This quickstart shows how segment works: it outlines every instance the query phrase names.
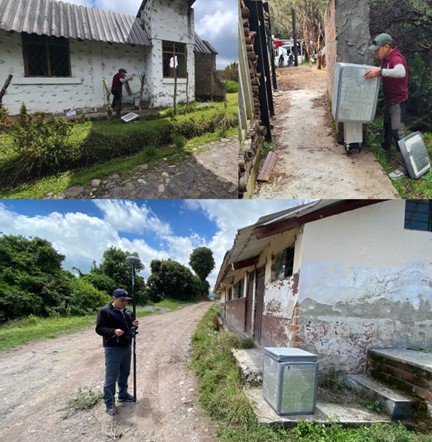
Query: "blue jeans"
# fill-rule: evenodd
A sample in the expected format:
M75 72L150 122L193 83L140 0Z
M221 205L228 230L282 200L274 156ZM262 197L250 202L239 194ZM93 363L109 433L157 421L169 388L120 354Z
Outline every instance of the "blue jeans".
M131 359L131 346L126 347L105 347L105 365L106 369L105 373L104 396L103 398L106 405L110 405L115 402L116 382L118 383L120 397L127 394L128 385L127 381L130 373Z

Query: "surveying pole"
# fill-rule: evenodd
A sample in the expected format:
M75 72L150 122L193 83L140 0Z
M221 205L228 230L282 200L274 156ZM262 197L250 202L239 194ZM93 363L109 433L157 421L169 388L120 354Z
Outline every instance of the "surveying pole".
M132 270L132 293L133 315L134 319L136 319L136 307L135 284L135 278L136 266L141 263L139 257L135 256L126 256L126 262L131 266ZM136 336L137 332L135 331L132 336L133 342L133 383L134 381L133 388L133 392L134 402L136 402L136 392L137 388L136 383Z

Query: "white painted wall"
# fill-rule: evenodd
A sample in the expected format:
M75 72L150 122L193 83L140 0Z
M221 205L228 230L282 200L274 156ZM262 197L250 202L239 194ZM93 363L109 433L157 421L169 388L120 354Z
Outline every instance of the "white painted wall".
M148 82L151 88L151 106L169 106L173 104L174 83L174 79L167 78L163 78L162 51L162 40L181 42L186 44L187 54L187 68L189 79L188 86L186 79L181 78L177 79L177 102L186 101L186 88L187 86L189 97L189 101L193 101L195 97L195 72L194 49L195 44L194 31L194 17L193 8L188 15L187 0L149 0L143 10L141 16L141 20L153 46L150 65L153 67L149 73Z
M303 242L299 289L299 298L304 339L307 348L320 354L324 363L337 363L352 371L364 371L367 348L403 347L407 345L432 346L432 232L404 230L404 216L405 202L401 200L392 200L317 221L305 225Z
M21 37L19 33L7 33L0 29L0 83L3 84L9 74L13 75L12 81L2 101L12 115L18 113L23 101L30 112L63 112L69 110L90 110L104 106L104 93L102 79L106 79L110 88L113 75L122 67L130 73L141 74L145 69L146 61L150 48L140 46L116 45L92 41L85 41L81 42L70 40L71 78L26 78L24 74L24 63L22 50ZM124 102L132 100L124 90Z

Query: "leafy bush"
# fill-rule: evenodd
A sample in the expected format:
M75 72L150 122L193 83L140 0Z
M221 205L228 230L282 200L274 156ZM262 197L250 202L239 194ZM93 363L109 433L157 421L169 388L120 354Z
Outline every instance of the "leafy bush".
M149 298L153 302L157 302L165 298L181 300L195 300L201 297L204 298L203 292L207 290L206 297L208 292L208 286L202 285L200 279L196 276L186 267L175 261L169 260L153 260L151 263L151 269L152 273L147 281L147 285L146 292Z
M230 80L225 80L224 82L226 86L226 89L227 93L237 93L238 91L238 84L236 81Z

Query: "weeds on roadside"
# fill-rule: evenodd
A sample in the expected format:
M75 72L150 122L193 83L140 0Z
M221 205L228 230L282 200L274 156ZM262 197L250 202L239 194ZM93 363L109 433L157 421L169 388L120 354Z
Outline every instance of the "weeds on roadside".
M92 408L96 405L101 401L103 396L101 391L96 392L92 389L88 387L84 387L78 389L68 400L66 407L62 410L66 412L62 418L65 419L80 411L88 410Z

